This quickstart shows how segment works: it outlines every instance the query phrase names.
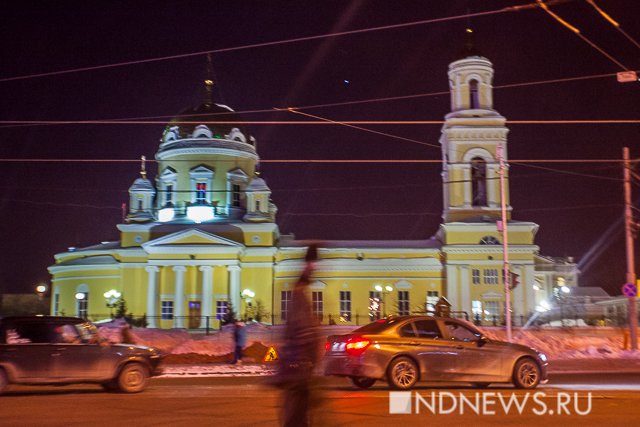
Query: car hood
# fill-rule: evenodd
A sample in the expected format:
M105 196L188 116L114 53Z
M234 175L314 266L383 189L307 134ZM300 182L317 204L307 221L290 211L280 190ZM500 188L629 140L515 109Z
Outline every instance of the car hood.
M131 354L140 355L145 355L154 356L161 355L160 351L152 347L143 346L139 345L127 344L112 344L112 348L113 348L119 351L126 352Z
M539 352L533 348L520 344L515 343L511 343L502 341L490 340L490 343L495 346L498 346L508 348L513 350L525 352L530 354L535 355Z

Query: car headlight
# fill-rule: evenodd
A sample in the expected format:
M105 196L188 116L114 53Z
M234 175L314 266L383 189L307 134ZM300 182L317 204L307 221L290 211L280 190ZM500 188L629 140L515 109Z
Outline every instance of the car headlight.
M541 361L546 362L548 361L548 359L546 355L544 353L538 352L538 357L539 357Z

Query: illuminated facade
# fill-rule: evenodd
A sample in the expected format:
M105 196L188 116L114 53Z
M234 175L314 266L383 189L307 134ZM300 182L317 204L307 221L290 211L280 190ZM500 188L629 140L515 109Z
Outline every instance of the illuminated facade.
M113 289L121 292L134 316L146 315L149 327L186 328L218 327L229 306L243 315L255 315L258 306L264 306L262 322L284 323L293 286L303 267L306 243L280 234L268 184L256 172L258 157L255 139L240 125L196 125L183 123L226 120L239 122L230 108L212 102L210 95L202 105L182 112L166 126L156 156L159 171L154 184L147 178L143 160L141 175L130 188L129 212L126 223L118 225L120 240L80 249L72 248L55 256L56 263L48 268L52 277L52 314L80 315L95 318L106 317L105 293ZM453 62L449 68L452 112L447 115L440 140L443 154L443 223L432 239L415 241L324 241L311 290L312 309L324 323L362 324L386 314L404 314L423 312L443 295L452 303L452 310L464 312L478 320L489 323L504 316L504 288L502 280L502 236L497 227L501 206L496 149L500 143L505 149L509 251L512 272L518 274L520 284L512 291L512 309L516 320L528 317L559 285L577 286L577 269L573 263L540 256L534 239L538 226L530 222L512 220L508 194L507 130L504 118L493 109L492 64L483 57L472 56Z

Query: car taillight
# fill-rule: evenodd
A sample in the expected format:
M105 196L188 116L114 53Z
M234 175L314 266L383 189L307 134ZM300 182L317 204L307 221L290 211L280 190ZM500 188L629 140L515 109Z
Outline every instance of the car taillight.
M346 347L346 352L350 355L357 356L362 354L368 347L371 343L370 340L364 338L358 337L352 337L347 340Z
M331 348L331 344L328 340L326 343L325 341L325 351L329 351Z

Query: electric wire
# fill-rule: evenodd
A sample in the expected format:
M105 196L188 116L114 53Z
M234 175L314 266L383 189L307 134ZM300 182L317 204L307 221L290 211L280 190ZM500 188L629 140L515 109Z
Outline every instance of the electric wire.
M371 32L410 27L452 21L474 17L487 16L509 12L515 12L535 7L535 2L530 4L515 6L510 6L495 10L471 13L461 15L415 21L405 23L385 25L381 26L316 35L299 37L275 41L256 43L232 47L159 57L93 66L76 68L63 70L0 78L0 83L5 82L59 75L113 68L192 57L223 53L280 45L290 44L315 40L332 37L338 37L356 34L365 34Z
M596 4L594 0L586 0L606 21L610 23L624 36L633 44L640 49L640 43L623 30L618 22L616 21L608 14L601 8Z
M550 10L543 0L536 0L542 10L544 10L548 14L555 20L563 26L571 31L588 44L625 71L629 71L630 69L620 62L582 34L581 34L580 30L573 26L563 19L558 15Z

